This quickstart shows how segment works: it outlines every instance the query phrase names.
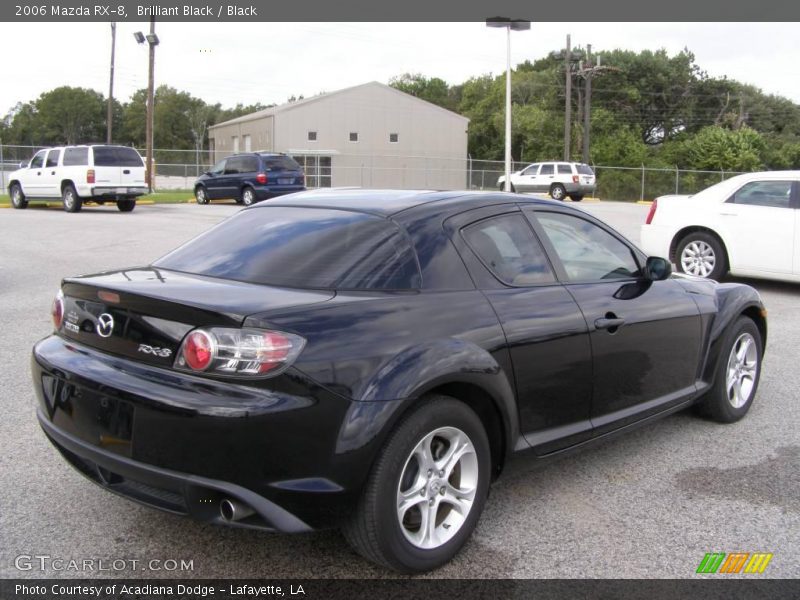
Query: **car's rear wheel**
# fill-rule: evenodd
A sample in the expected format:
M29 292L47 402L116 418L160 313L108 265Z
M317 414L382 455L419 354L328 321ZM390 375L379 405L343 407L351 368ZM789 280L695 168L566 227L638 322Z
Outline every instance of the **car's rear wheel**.
M677 266L679 271L696 276L718 280L726 273L727 269L725 251L717 238L707 233L699 231L690 233L681 240L677 248Z
M402 421L392 434L377 461L363 492L357 511L344 528L344 535L353 548L369 560L404 573L425 572L446 563L460 550L474 529L484 505L489 487L490 453L486 432L478 416L465 404L445 396L425 397L422 404Z
M244 187L241 193L241 203L246 206L250 206L258 201L254 189L251 187Z
M28 202L24 194L20 185L15 183L11 185L10 192L12 206L16 209L23 209L28 206Z
M209 199L205 188L199 185L195 190L195 198L197 204L209 204Z
M136 200L133 198L126 198L122 199L118 199L116 203L119 211L124 212L129 212L133 211L136 205Z
M584 196L582 195L569 195L570 199L574 202L581 202Z
M563 200L566 195L566 190L562 184L556 183L551 186L549 193L551 197L555 200Z
M741 316L733 324L725 335L718 363L713 387L701 400L698 405L699 412L719 422L730 423L740 420L748 411L754 399L760 378L761 362L763 351L761 334L753 320L745 316Z
M82 200L78 195L73 185L68 183L62 188L62 202L65 212L75 213L80 211L82 207Z

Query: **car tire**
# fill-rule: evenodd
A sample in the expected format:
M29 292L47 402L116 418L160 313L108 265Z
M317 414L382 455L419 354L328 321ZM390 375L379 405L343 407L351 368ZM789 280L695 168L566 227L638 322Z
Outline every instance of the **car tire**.
M549 194L554 200L558 200L563 201L566 196L566 190L564 186L559 183L554 183L550 188Z
M62 202L65 212L75 213L80 211L82 207L82 200L78 195L73 185L69 183L62 188Z
M740 316L724 335L712 388L698 401L697 408L699 413L721 423L733 423L744 417L750 408L756 393L760 379L761 361L763 354L763 342L759 329L753 320L745 316Z
M25 209L28 205L28 201L25 196L20 185L16 183L11 185L10 190L10 194L12 206L16 209Z
M198 186L195 190L195 197L197 205L202 205L209 204L209 200L206 189L202 186Z
M584 196L582 195L569 195L570 199L574 202L580 202L583 200Z
M716 237L708 233L700 231L690 233L680 240L676 252L676 266L680 272L692 275L718 280L727 273L727 259L724 247Z
M118 199L116 202L118 210L122 212L129 212L133 211L136 205L136 201L135 198L126 198L122 199Z
M344 536L353 548L368 560L403 573L421 573L438 567L449 561L461 548L474 530L487 498L491 467L489 442L482 421L467 405L450 397L436 395L423 398L421 405L403 419L389 437L371 472L354 515L343 527Z
M247 186L242 189L240 198L242 204L246 206L250 206L256 203L257 199L255 191L252 187Z

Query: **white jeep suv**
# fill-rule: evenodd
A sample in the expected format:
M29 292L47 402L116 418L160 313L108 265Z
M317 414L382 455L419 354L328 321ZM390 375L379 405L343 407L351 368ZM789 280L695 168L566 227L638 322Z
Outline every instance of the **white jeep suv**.
M30 200L61 199L65 210L69 212L79 212L84 201L92 201L102 204L107 201L115 201L119 210L123 212L133 211L137 197L149 193L145 181L145 168L142 158L136 150L130 147L109 145L80 145L44 149L36 153L28 163L23 163L9 177L8 191L14 208L26 208Z
M552 162L534 163L519 171L512 173L510 177L512 192L535 192L546 193L556 200L563 200L568 196L574 201L581 201L585 195L594 193L596 183L594 171L586 163ZM501 176L498 180L499 190L504 191L505 176Z

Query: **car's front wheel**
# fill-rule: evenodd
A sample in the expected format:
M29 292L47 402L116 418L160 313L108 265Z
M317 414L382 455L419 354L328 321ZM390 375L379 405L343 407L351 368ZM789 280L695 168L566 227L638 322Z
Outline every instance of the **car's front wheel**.
M566 194L566 190L562 184L556 183L551 186L549 193L551 197L555 200L564 200Z
M714 385L698 404L698 408L701 413L719 422L730 423L737 421L745 416L753 402L760 378L761 360L763 354L762 339L760 332L753 320L745 316L741 316L732 325L726 333L723 341L722 352L718 361Z
M258 201L254 190L250 187L245 187L241 193L241 203L246 206L250 206Z
M209 200L205 187L199 186L195 189L195 195L196 203L200 205L208 204Z
M688 234L679 242L677 249L677 264L678 270L684 273L701 277L718 280L727 272L726 256L721 243L713 235L701 231Z
M75 213L80 211L82 207L82 200L78 195L73 185L71 184L66 184L62 190L62 202L65 212Z
M445 396L430 396L395 429L379 457L366 485L356 513L344 528L344 535L353 548L369 560L404 573L424 572L438 567L449 561L466 542L476 525L487 496L490 472L490 452L488 438L479 417L465 404Z
M15 209L23 209L28 206L28 202L24 194L20 185L15 183L11 185L10 193L12 205Z

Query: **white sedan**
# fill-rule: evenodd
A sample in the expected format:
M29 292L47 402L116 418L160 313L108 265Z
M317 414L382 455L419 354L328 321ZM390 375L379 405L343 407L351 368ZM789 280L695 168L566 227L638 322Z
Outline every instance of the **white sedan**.
M800 282L800 171L773 171L740 175L719 183L691 196L662 196L655 200L641 232L642 249L650 255L668 257L681 272L717 280L729 271L732 275Z

